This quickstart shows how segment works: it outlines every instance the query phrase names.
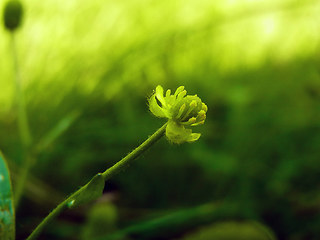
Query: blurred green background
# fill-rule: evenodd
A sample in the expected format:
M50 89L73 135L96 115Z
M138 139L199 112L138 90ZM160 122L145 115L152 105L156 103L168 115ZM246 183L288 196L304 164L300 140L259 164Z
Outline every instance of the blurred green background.
M34 146L39 150L26 185L24 196L17 211L17 239L23 239L59 201L85 183L94 175L118 161L162 125L164 121L151 116L146 99L158 84L173 89L183 84L190 94L198 94L209 108L206 123L194 131L203 133L201 139L193 144L171 145L164 138L124 171L106 183L105 194L95 202L63 214L46 229L41 239L219 239L288 239L292 240L320 239L320 4L317 0L222 0L218 1L202 0L121 0L117 1L77 0L23 0L25 12L23 25L16 34L16 42L28 117ZM14 182L18 178L24 155L17 125L18 116L9 33L2 27L0 31L0 148L8 159ZM55 141L47 145L45 141L56 127L63 129ZM1 10L6 1L0 0Z

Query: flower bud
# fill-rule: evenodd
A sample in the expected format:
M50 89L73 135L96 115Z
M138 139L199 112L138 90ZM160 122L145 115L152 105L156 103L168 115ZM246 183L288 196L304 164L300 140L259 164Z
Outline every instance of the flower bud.
M10 31L13 31L17 29L20 25L22 20L23 12L23 8L21 2L18 0L9 0L6 4L4 8L3 19L5 28Z

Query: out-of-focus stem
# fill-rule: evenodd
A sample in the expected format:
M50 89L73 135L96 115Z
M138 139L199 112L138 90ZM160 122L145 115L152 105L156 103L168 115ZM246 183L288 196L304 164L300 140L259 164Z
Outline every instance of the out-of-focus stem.
M22 143L24 148L28 148L30 146L31 142L31 136L29 128L28 120L26 112L24 96L22 89L22 85L21 74L18 61L15 38L15 34L13 31L11 34L11 48L13 60L14 70L15 79L16 95L16 100L18 107L18 123L19 131Z
M15 33L11 31L11 50L13 61L14 72L16 93L16 102L18 110L18 127L22 145L23 149L22 161L21 171L20 169L19 177L15 189L15 197L14 195L15 203L16 208L20 201L21 196L23 192L24 186L34 158L30 154L31 136L28 121L25 104L24 93L23 95L21 76L18 59L16 47L15 37Z

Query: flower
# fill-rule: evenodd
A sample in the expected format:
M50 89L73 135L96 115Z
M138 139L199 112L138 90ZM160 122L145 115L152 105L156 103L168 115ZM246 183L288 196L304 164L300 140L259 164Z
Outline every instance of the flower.
M171 91L169 88L164 95L164 91L162 87L158 85L153 95L149 99L149 108L152 113L156 116L162 118L168 118L168 123L166 129L166 136L171 142L180 144L186 142L193 142L199 139L201 135L200 133L192 133L191 129L186 128L186 126L196 126L204 123L206 118L207 106L201 100L197 95L187 95L186 89L184 91L184 86L180 86L172 96Z

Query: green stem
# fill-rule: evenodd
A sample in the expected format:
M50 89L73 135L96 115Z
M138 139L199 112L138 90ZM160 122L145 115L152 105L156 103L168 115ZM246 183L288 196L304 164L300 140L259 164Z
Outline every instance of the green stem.
M101 174L106 181L122 170L149 148L156 142L164 135L167 123L166 123L138 147L135 149L125 157ZM28 240L35 240L43 230L46 225L56 217L64 210L69 207L67 206L73 198L80 193L85 189L86 185L84 185L56 207L35 229L27 239Z
M21 140L24 148L28 148L30 145L31 141L31 137L25 105L24 96L22 89L22 83L20 70L18 60L16 48L15 37L15 33L11 32L11 48L13 60L15 77L16 95L16 99L18 106L18 124Z
M137 158L139 156L146 150L150 147L163 136L167 125L167 123L166 123L151 136L146 140L138 147L135 149L125 157L111 167L106 170L106 171L102 173L103 178L104 176L105 181L109 179L116 174L125 167L133 160Z
M19 170L18 180L15 189L15 193L14 198L15 208L17 209L19 205L21 198L22 194L23 194L27 179L28 179L30 169L35 161L35 158L27 153L24 159L24 161L22 165Z
M23 149L23 161L20 172L18 181L17 181L14 199L15 199L15 204L16 209L20 201L21 195L22 195L26 180L33 161L31 156L29 156L29 148L31 144L31 137L25 105L24 96L22 88L22 83L20 70L18 60L15 38L15 33L11 31L11 49L13 61L14 69L15 80L16 94L16 100L18 108L18 127Z

